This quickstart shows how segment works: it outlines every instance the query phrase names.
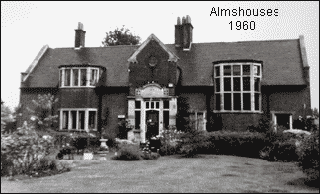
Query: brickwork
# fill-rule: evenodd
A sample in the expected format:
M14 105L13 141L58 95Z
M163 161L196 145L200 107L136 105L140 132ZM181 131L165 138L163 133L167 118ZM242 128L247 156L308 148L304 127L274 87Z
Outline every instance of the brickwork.
M106 132L111 133L118 133L118 115L126 115L127 117L128 105L127 98L128 92L128 88L119 88L115 89L109 88L104 88L105 92L102 97L102 109L101 116L102 120L106 119L105 124L106 125L102 126Z
M60 104L61 108L98 108L98 96L95 92L94 88L62 88L61 90L60 88L59 96L61 100Z

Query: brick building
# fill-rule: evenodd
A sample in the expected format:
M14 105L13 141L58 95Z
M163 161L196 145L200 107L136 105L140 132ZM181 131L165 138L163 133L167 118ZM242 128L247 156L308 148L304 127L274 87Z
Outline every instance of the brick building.
M25 107L32 107L31 100L36 98L38 94L52 93L59 98L59 103L54 109L59 116L59 129L63 131L74 130L97 131L104 130L109 133L117 130L119 120L126 118L134 128L126 134L129 139L137 138L143 142L151 136L157 134L170 125L175 125L177 112L179 111L178 98L182 97L187 105L189 116L197 119L201 128L208 131L225 129L234 130L246 130L249 125L256 125L261 117L265 116L277 123L292 129L293 120L304 114L306 109L310 107L309 67L307 61L303 35L299 39L258 41L202 43L192 43L193 29L190 17L178 18L174 33L175 44L163 44L153 33L140 45L101 47L85 47L85 32L80 22L75 32L75 46L71 48L51 48L44 46L26 72L21 73L21 90L20 101L23 111L23 120L29 120Z

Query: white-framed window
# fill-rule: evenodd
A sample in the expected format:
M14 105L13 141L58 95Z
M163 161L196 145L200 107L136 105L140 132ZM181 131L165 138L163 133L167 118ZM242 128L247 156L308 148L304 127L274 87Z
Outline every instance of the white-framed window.
M206 112L204 111L202 112L195 112L189 113L189 124L194 128L202 130L206 130Z
M92 130L96 131L97 129L97 109L87 108L79 109L63 108L61 109L60 110L60 130L86 130L84 131Z
M260 63L252 62L231 62L229 63L222 63L214 65L214 72L215 94L215 112L261 112L261 87L262 69Z
M73 67L67 68L69 67L64 67L60 69L59 74L59 86L63 88L64 87L94 87L97 82L98 82L99 78L101 75L101 70L99 74L99 68L88 67L84 68L78 67Z

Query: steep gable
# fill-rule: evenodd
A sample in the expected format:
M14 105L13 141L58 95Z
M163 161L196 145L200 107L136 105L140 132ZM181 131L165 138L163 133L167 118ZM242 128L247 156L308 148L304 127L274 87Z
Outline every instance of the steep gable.
M162 48L164 50L168 53L169 57L168 61L171 62L177 62L179 58L164 45L154 34L151 34L144 42L132 55L128 60L128 62L137 63L138 63L137 59L137 55L145 48L148 43L152 40L156 41Z

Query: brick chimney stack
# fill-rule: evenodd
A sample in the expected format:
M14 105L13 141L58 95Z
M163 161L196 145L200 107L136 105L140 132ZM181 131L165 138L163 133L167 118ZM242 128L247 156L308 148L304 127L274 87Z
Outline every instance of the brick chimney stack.
M85 46L85 34L87 32L83 30L83 24L80 22L78 22L78 29L75 30L75 48L80 48Z
M179 48L183 48L183 50L189 50L191 46L191 44L193 40L192 34L193 30L193 27L191 23L191 18L188 14L186 17L182 17L182 21L181 21L179 16L177 20L177 25L175 25L175 46Z
M177 25L175 25L175 46L178 47L182 47L183 38L182 33L182 29L183 29L181 24L181 20L179 16L177 19Z

